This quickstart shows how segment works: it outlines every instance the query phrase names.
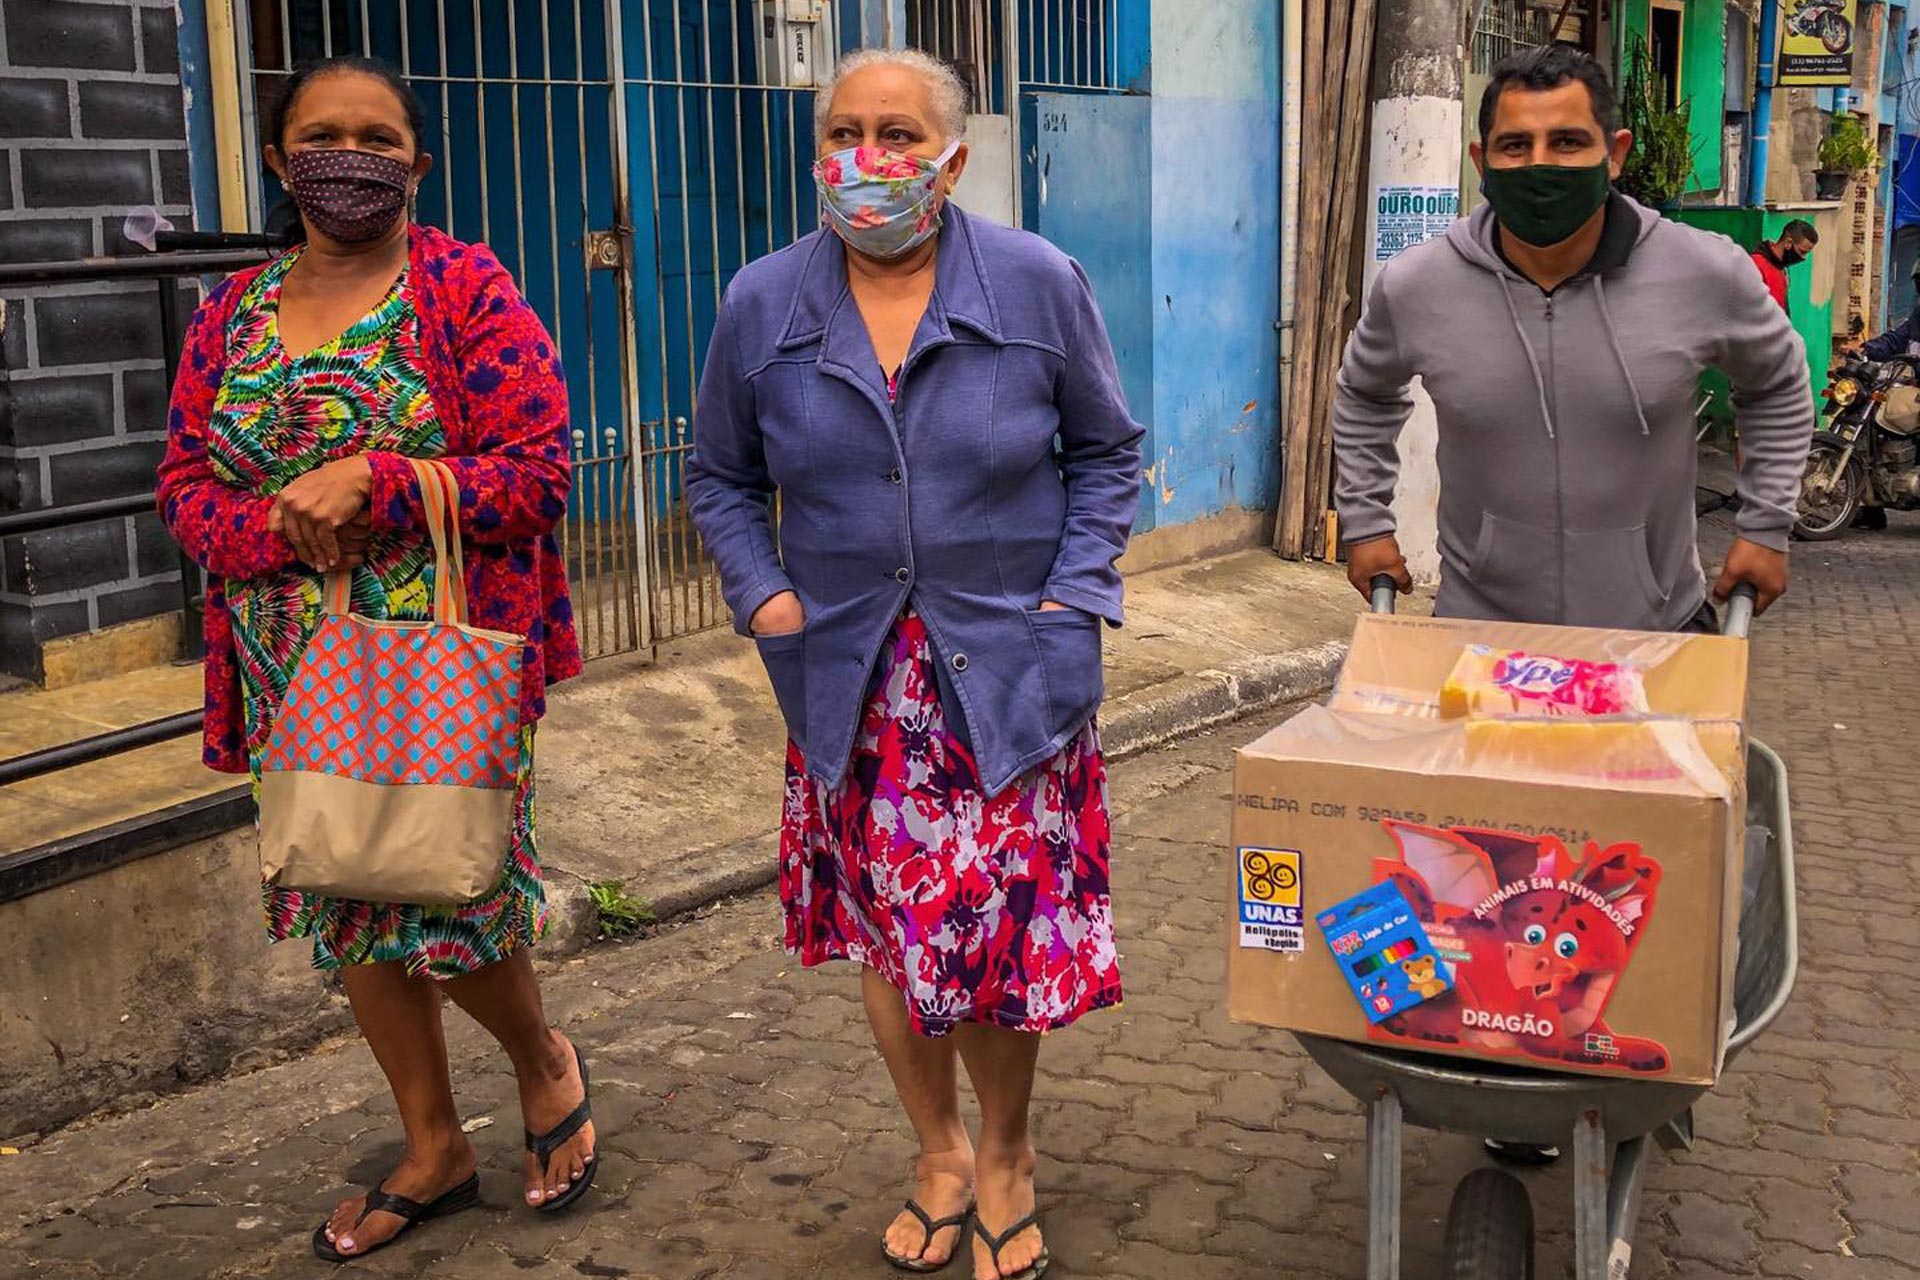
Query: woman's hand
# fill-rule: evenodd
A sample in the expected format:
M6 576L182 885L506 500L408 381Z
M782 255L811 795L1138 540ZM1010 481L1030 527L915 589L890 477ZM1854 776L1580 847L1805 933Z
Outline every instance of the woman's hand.
M365 554L365 538L353 533L347 533L347 548L357 547L357 552L343 549L341 533L365 513L371 486L371 468L365 455L360 455L331 462L304 474L278 493L269 515L269 528L285 537L301 560L322 573L348 567L343 561L348 554Z
M802 630L805 623L804 609L798 596L792 591L783 591L771 597L756 610L749 622L749 630L756 637L768 637L792 634Z
M350 570L365 564L373 535L370 510L363 507L360 513L337 531L341 559L335 567L335 571Z

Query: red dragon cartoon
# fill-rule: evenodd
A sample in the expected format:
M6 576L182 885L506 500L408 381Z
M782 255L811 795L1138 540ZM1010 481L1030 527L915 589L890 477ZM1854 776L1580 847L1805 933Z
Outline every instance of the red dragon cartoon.
M1443 954L1451 935L1472 958L1454 964L1455 990L1385 1022L1379 1031L1408 1041L1473 1046L1485 1052L1586 1065L1624 1066L1642 1074L1664 1071L1670 1062L1664 1046L1648 1039L1613 1035L1602 1016L1650 915L1660 878L1660 866L1631 842L1605 846L1590 840L1577 860L1559 838L1466 828L1439 828L1389 820L1383 822L1401 857L1376 863L1376 878L1397 882Z

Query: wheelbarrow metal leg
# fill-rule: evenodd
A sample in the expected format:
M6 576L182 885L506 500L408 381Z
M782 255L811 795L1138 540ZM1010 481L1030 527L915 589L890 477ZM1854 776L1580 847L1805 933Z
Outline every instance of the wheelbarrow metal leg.
M1623 1280L1630 1258L1640 1210L1640 1201L1646 1167L1651 1148L1648 1138L1642 1136L1621 1144L1616 1150L1610 1179L1607 1220L1609 1280Z
M1608 1218L1608 1164L1609 1150L1601 1117L1597 1111L1589 1111L1575 1122L1574 1140L1575 1220L1575 1280L1607 1280L1607 1260L1609 1247Z
M1691 1107L1656 1131L1656 1139L1663 1148L1670 1151L1692 1149L1694 1134L1693 1111Z
M1367 1140L1367 1165L1369 1218L1368 1239L1368 1280L1399 1280L1402 1177L1402 1109L1397 1095L1383 1087L1368 1109Z

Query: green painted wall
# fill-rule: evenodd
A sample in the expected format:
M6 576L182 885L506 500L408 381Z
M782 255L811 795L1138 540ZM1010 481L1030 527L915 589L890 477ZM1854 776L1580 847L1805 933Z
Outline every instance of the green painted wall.
M1622 24L1627 34L1629 47L1633 36L1637 35L1643 40L1647 38L1650 20L1649 15L1651 6L1648 0L1625 0L1623 9Z
M1689 190L1714 191L1722 184L1725 81L1725 0L1690 0L1683 18L1681 92L1689 101L1691 139L1694 150L1693 182Z
M1714 191L1722 185L1723 154L1722 137L1725 83L1725 0L1689 0L1682 21L1681 96L1689 102L1689 131L1694 150L1694 172L1689 191ZM1635 35L1645 41L1650 28L1650 0L1624 0L1620 18L1627 37L1625 47L1631 49ZM1623 78L1625 68L1615 68L1616 76Z
M1809 395L1815 395L1824 385L1824 374L1831 364L1833 345L1833 300L1830 296L1816 303L1813 296L1814 282L1820 267L1817 261L1789 271L1789 314L1805 345L1809 364ZM1807 214L1794 211L1777 211L1740 207L1684 208L1675 217L1681 223L1727 236L1749 252L1763 240L1777 238L1787 222ZM1702 379L1702 388L1715 396L1714 416L1724 422L1732 420L1727 398L1728 384L1723 376L1711 371Z

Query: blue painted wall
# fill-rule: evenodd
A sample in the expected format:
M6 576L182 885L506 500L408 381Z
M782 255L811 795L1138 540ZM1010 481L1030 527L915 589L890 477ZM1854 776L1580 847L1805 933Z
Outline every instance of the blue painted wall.
M1280 6L1268 0L1156 0L1152 7L1152 289L1154 394L1151 504L1157 526L1185 523L1233 509L1269 509L1276 499L1279 471L1280 95Z
M212 83L209 68L208 34L204 0L183 0L178 9L178 43L189 156L189 166L195 229L220 230L219 175L212 105Z
M1152 135L1152 99L1145 97L1048 92L1031 95L1028 129L1034 158L1024 184L1025 224L1075 257L1087 273L1106 322L1130 408L1149 431L1144 450L1153 457L1155 368L1152 263L1152 200L1148 177ZM1150 502L1143 502L1137 527L1141 532L1155 527L1157 513Z
M1141 533L1241 509L1268 509L1275 503L1279 476L1280 73L1279 6L1268 0L1158 0L1122 8L1130 23L1122 41L1129 95L1027 94L1022 129L1030 141L1023 190L1025 224L1082 261L1102 305L1133 412L1146 426L1147 488L1136 529Z

